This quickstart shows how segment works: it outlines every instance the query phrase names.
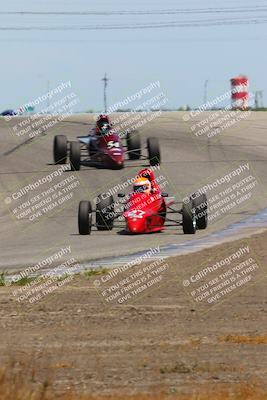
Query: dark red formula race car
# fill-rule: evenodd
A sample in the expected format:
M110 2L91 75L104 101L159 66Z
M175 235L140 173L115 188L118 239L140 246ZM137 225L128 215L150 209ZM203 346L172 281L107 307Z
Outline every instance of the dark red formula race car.
M66 164L68 155L72 170L80 170L81 165L115 169L119 169L123 168L126 159L133 160L144 159L148 159L151 166L160 164L160 150L158 140L156 137L147 138L147 155L142 154L140 135L136 132L132 132L127 134L126 138L121 138L118 132L113 129L108 116L104 115L100 115L96 123L96 127L92 131L92 133L86 136L78 136L78 142L73 141L69 142L66 136L62 135L55 136L54 141L54 160L55 164Z
M78 220L79 233L83 235L89 235L93 226L98 230L103 231L111 230L116 226L120 228L124 227L124 232L134 234L142 234L162 231L168 227L181 226L183 230L184 234L195 234L197 229L206 229L208 218L208 208L206 194L195 193L191 195L183 202L176 202L174 197L169 197L167 193L162 192L152 169L144 169L139 172L133 184L133 191L128 195L121 193L118 194L118 199L115 201L112 195L104 194L100 194L96 200L96 207L94 210L90 201L81 201L79 205ZM179 218L174 218L176 214ZM96 216L93 220L93 214Z

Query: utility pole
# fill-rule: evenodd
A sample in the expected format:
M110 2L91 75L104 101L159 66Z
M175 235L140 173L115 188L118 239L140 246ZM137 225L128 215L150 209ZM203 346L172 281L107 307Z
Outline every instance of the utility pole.
M106 114L107 112L107 87L109 79L108 80L106 72L103 79L102 77L102 81L104 82L104 108Z
M203 99L204 103L202 104L206 104L207 102L207 94L208 80L205 80L204 85L204 97Z

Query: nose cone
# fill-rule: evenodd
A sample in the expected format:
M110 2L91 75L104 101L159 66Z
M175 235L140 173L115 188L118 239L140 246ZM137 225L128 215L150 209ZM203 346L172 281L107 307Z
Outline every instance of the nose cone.
M146 228L146 226L145 219L135 218L129 218L129 217L126 219L127 229L130 233L140 233L145 232Z
M124 155L123 150L122 152L119 148L118 150L114 152L110 152L110 156L113 162L119 165L122 165L124 162Z

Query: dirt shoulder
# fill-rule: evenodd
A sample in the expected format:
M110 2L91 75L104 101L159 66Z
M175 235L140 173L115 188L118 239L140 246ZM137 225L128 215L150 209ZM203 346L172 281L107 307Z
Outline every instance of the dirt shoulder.
M107 292L115 294L115 285L128 286L129 270L112 278L113 290L109 290L111 283L107 283L107 274L91 277L82 276L76 277L39 301L31 304L27 301L17 302L13 291L21 289L17 286L0 287L0 355L1 365L14 368L32 385L49 380L55 393L71 390L93 394L106 394L119 393L123 395L149 393L184 393L190 395L201 391L201 387L216 391L219 386L228 389L238 384L263 385L267 376L267 321L266 294L267 232L240 241L215 247L198 253L161 260L154 266L146 269L154 279L160 275L151 271L162 271L162 277L144 290L138 289L143 285L135 285L135 289L124 290L124 294L135 293L132 297L118 303L118 298L107 301ZM235 269L241 277L229 283L236 285L235 289L227 290L230 286L223 283L229 275L218 281L218 276L226 273L230 268ZM197 275L208 266L214 266L230 257L230 263L219 267L196 283ZM208 291L200 288L205 285L219 288L197 302L195 292L202 295ZM232 258L239 250L249 248L249 254L241 254L246 258ZM244 264L248 272L241 274L240 263L245 263L252 257L255 263ZM138 272L152 263L131 268L131 275ZM220 292L221 298L208 303L205 299L210 299ZM99 285L102 276L106 283ZM248 280L249 273L252 277Z

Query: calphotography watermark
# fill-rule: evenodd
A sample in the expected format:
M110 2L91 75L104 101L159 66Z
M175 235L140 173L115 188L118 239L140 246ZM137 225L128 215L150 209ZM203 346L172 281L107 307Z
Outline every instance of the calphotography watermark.
M190 127L191 132L198 138L204 136L208 138L212 138L220 134L227 129L244 120L250 117L252 112L251 110L245 111L239 110L233 111L220 110L212 112L203 119L201 121L197 122Z
M211 263L210 259L205 262L197 269L191 270L187 272L183 279L182 284L187 293L194 302L200 309L205 310L209 307L219 304L230 296L237 295L240 289L247 288L251 283L255 283L264 276L264 272L258 262L252 248L248 244L241 246L231 246L231 251L225 249L218 253Z
M25 303L33 304L42 300L47 296L53 293L58 289L72 281L75 274L77 274L81 269L79 262L72 255L72 251L71 246L61 246L58 250L44 258L34 265L26 268L15 275L11 276L7 281L8 285L12 285L13 289L12 293L15 300L20 304L26 304Z
M128 178L121 182L117 183L112 187L111 187L105 192L99 194L93 199L97 209L101 207L101 214L106 222L114 220L116 218L120 221L124 221L125 214L123 214L129 210L134 211L142 210L150 205L151 210L155 205L155 210L157 206L156 200L163 198L161 192L169 183L167 178L162 174L155 176L154 180L151 184L151 191L150 195L139 192L136 197L133 188L135 180L141 176L137 173L134 177ZM150 171L155 171L160 169L159 165L149 168Z
M19 119L11 128L13 134L19 137L30 139L43 134L48 130L55 127L58 123L63 121L74 113L74 109L80 102L78 96L71 90L72 86L71 81L63 82L56 87L50 90L46 93L28 102L20 107L16 112L19 115L25 116ZM4 116L5 120L9 122L11 118L10 116ZM28 110L34 110L30 116ZM40 110L36 112L35 109L38 106Z
M125 304L129 301L137 301L140 296L147 295L149 291L160 286L164 282L164 278L169 268L169 266L165 258L160 255L160 248L158 246L150 249L126 264L110 269L110 271L94 280L93 284L105 305L111 306Z
M39 221L43 216L47 216L63 207L72 200L74 200L74 193L80 187L80 182L76 174L72 174L63 176L64 172L70 170L70 165L66 164L61 166L52 172L47 172L43 177L36 177L30 182L25 185L18 188L12 192L8 193L4 200L5 205L7 206L11 215L16 221L23 220L31 222Z
M189 123L190 132L196 139L203 138L214 139L221 135L225 131L250 117L252 112L250 108L241 109L232 109L232 105L229 104L225 106L221 104L226 101L230 101L231 96L235 93L235 88L231 91L228 91L223 94L212 99L200 106L195 110L190 111L183 115L183 120ZM249 101L251 105L254 99L254 94L249 92Z
M96 204L98 203L102 200L104 200L109 197L117 195L117 194L126 190L131 190L134 183L136 179L140 177L139 173L134 175L134 176L130 177L126 176L124 180L121 182L116 182L114 185L104 192L103 192L93 199ZM160 165L154 165L156 166L151 166L150 165L149 170L154 172L159 171L160 171ZM156 181L162 180L160 181L164 180L164 177L158 178L160 177L156 177Z
M216 176L208 178L202 186L196 187L193 188L190 196L183 197L184 204L194 204L197 200L199 209L203 208L207 214L208 222L213 223L235 212L240 212L247 207L248 203L253 201L257 202L259 198L263 196L262 186L251 165L249 162L244 162L237 165L234 164L226 169L221 173ZM208 208L204 207L208 204ZM199 201L198 199L204 199Z
M162 110L168 103L168 99L162 90L159 92L150 96L151 91L160 90L161 86L160 81L151 82L151 83L137 92L116 103L108 108L107 113L109 114L117 112L112 121L115 129L120 137L124 137L128 134L142 128L142 127L151 122L162 114ZM149 95L149 98L143 98Z

